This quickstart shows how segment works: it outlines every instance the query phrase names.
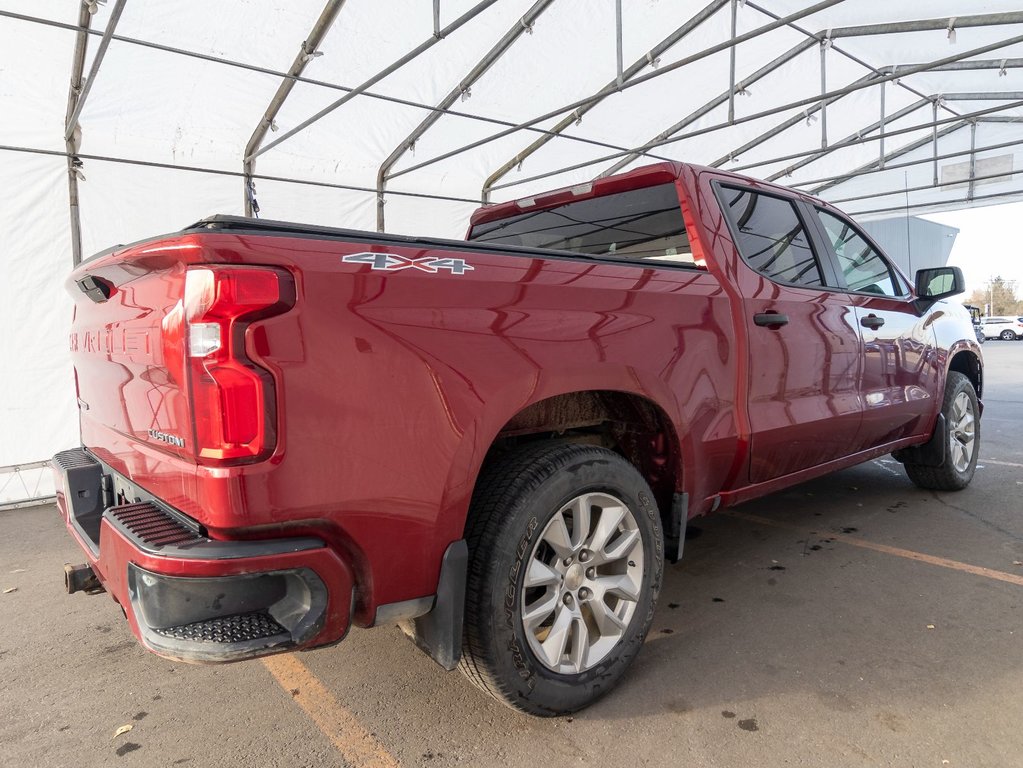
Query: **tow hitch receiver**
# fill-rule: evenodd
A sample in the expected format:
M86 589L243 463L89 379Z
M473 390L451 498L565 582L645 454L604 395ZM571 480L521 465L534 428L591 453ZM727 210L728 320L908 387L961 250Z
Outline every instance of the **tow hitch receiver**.
M69 595L78 592L84 592L88 594L99 594L105 592L104 588L91 567L84 564L78 565L64 564L64 579L66 591Z

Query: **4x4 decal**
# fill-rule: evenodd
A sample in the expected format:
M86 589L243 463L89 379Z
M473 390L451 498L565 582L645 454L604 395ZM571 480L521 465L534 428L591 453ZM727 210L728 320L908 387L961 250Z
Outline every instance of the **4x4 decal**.
M468 271L473 271L474 267L468 264L462 259L429 257L411 258L389 253L364 252L346 255L342 258L342 262L369 264L373 270L390 271L398 271L406 269L415 269L432 274L436 273L441 270L449 270L452 274L461 275Z

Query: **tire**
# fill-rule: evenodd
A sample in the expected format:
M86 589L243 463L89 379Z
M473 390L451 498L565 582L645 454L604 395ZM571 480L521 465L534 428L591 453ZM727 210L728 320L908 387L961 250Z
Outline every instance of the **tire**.
M663 540L659 513L649 486L633 466L609 449L575 444L543 442L492 461L481 474L472 500L466 534L469 554L461 670L477 686L510 707L537 716L554 716L572 713L587 706L615 687L640 649L651 624L663 573ZM587 515L589 523L576 529L575 520Z
M1007 341L1017 340L1018 337L1016 335L1012 330L1006 329L1000 333L1000 339Z
M979 452L980 436L979 403L973 385L966 375L951 370L947 375L941 413L945 416L944 439L946 446L946 458L942 467L930 467L905 463L906 474L918 486L925 489L947 491L960 490L968 486L975 472Z

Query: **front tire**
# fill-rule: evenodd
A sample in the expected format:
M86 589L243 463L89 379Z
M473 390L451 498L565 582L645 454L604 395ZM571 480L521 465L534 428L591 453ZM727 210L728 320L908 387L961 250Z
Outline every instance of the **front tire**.
M651 623L663 572L663 541L659 514L649 486L633 466L611 450L586 445L545 443L493 460L482 474L473 497L466 535L470 549L461 670L473 683L510 707L542 717L569 714L590 704L615 686L641 647Z
M975 472L979 452L980 438L979 403L972 382L962 373L950 371L947 376L942 407L944 418L944 436L946 456L942 467L930 467L908 463L904 465L907 475L918 486L925 489L948 491L964 489L970 482Z

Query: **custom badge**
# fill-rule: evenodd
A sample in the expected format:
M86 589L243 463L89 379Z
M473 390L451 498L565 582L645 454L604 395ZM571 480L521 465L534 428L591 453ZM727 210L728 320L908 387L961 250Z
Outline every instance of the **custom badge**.
M461 275L468 271L473 271L474 267L466 263L463 259L430 257L410 258L394 254L384 253L363 252L343 256L342 261L349 263L369 264L373 270L386 271L398 271L408 269L414 269L428 273L434 274L442 270L447 270L456 275Z

